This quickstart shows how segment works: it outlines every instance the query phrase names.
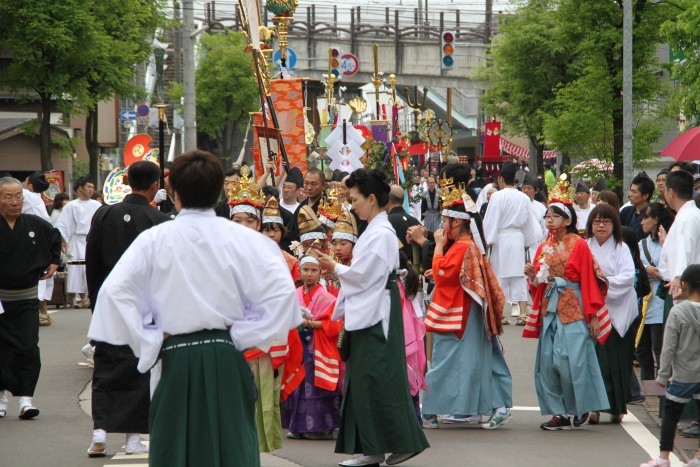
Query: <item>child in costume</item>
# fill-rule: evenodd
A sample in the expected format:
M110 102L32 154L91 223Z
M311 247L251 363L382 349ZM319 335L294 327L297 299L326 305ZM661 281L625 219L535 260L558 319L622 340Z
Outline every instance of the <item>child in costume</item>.
M552 418L539 426L545 430L566 430L586 424L590 412L604 410L610 408L595 350L595 339L603 343L612 330L604 299L607 288L605 277L595 261L585 240L580 237L576 228L576 216L572 203L551 198L545 218L550 237L538 247L532 262L525 265L525 269L533 299L532 313L528 317L523 333L525 338L539 338L535 368L535 384L542 415L552 414Z
M287 437L291 439L332 439L334 430L339 427L341 394L340 387L340 359L337 345L338 335L342 326L342 322L330 320L335 303L335 297L329 293L319 284L321 269L318 261L313 255L315 251L313 246L308 254L301 259L300 267L303 284L297 288L298 298L304 314L304 320L299 332L303 348L303 357L306 375L303 382L282 404L282 425L290 430ZM315 247L321 247L317 239Z
M483 414L490 418L480 426L491 431L512 420L512 379L497 338L503 331L502 327L504 295L490 266L474 242L470 227L471 221L475 222L481 234L480 219L473 201L460 188L444 186L443 195L443 227L435 232L436 245L430 274L435 281L435 291L426 316L426 330L433 332L432 366L425 379L430 390L423 395L424 427L438 428L436 414L454 414L444 420L454 423L480 422ZM448 240L455 241L446 253L442 252Z
M273 196L268 201L263 211L262 224L262 230L263 234L272 239L276 244L280 245L287 232L281 214L278 202ZM286 260L295 283L300 283L300 267L297 258L281 249Z
M336 222L332 237L331 244L332 256L341 264L348 266L351 264L353 247L358 238L358 230L355 218L352 213L346 211L341 213ZM340 291L340 283L336 275L331 273L326 285L328 291L337 298Z

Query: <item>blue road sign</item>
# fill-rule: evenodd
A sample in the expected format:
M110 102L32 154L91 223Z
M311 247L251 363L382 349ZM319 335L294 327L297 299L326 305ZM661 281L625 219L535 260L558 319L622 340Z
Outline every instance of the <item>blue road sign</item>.
M296 53L291 48L287 47L286 52L286 61L287 69L291 70L295 67L297 59ZM281 54L280 49L276 49L273 54L273 61L279 69L281 58Z
M134 121L137 119L137 115L135 110L131 109L121 109L120 112L120 120L123 121Z

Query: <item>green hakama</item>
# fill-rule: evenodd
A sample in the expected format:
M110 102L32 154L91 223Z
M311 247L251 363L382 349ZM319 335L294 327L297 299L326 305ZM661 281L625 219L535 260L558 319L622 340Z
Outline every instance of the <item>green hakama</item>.
M255 385L258 392L255 404L255 415L259 448L260 452L271 452L282 447L282 432L280 406L280 395L281 389L280 382L281 376L275 376L270 355L265 354L250 361L250 366L253 372ZM277 372L281 375L282 368Z
M401 301L395 273L391 273L386 288L391 291L391 306L387 339L385 338L381 321L369 328L356 331L346 331L350 346L349 357L346 363L345 388L341 411L342 417L335 449L336 453L373 455L389 453L419 453L430 446L418 422L410 393L407 374Z
M151 430L149 463L150 467L217 467L260 466L260 458L255 423L253 380L250 368L242 353L235 349L228 331L216 330L172 336L165 341L161 352L162 362L162 376L153 396L150 408L150 426Z

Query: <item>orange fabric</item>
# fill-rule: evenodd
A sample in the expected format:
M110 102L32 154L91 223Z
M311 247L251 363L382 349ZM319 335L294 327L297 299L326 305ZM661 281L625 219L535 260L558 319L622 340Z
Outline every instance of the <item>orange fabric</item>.
M281 386L281 401L283 401L298 388L305 378L305 368L303 362L303 347L298 333L296 329L292 329L289 333L288 342L288 351L282 375Z
M453 244L444 255L434 254L432 265L435 288L433 298L427 310L425 321L427 331L432 332L444 333L455 332L458 338L462 337L466 325L471 299L469 295L464 293L460 280L460 272L469 244L461 241Z
M483 256L470 235L465 241L469 246L466 251L460 273L460 281L462 286L478 296L487 306L481 308L489 340L494 335L501 335L503 331L502 325L503 317L503 310L505 299L504 294L491 267L490 263Z

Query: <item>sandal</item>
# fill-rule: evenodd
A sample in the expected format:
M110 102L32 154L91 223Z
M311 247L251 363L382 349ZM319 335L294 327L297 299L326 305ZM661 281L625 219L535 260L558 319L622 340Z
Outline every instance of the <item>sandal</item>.
M522 317L518 317L516 321L516 325L519 326L525 326L527 321L526 318Z

